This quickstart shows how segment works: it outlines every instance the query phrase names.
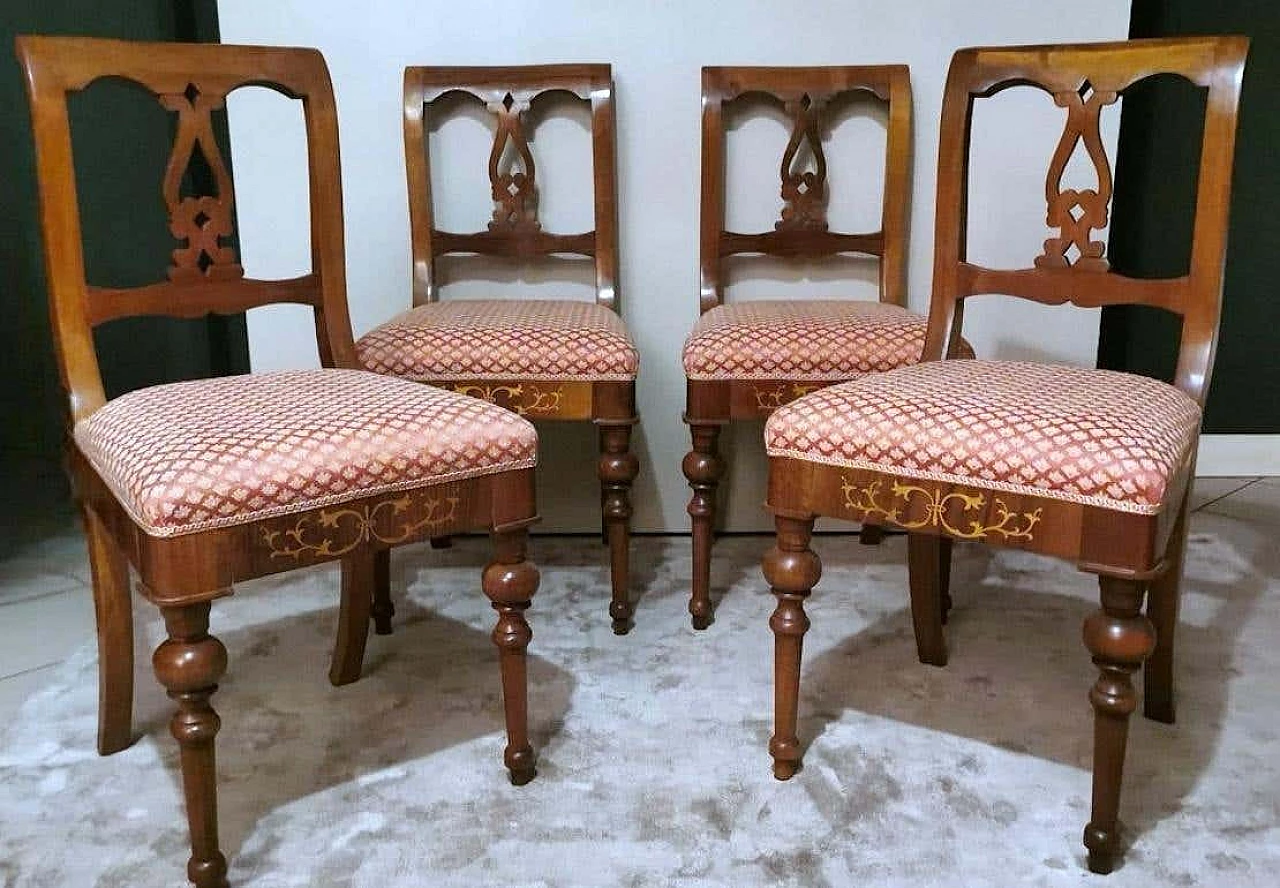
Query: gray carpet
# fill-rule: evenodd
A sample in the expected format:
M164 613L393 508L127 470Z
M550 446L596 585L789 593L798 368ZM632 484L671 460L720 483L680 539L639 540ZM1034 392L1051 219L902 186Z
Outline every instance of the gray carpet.
M1080 834L1088 813L1091 731L1086 692L1094 674L1079 639L1081 621L1097 601L1093 582L1064 564L1022 554L958 546L948 669L917 664L906 603L903 538L869 549L844 536L817 540L827 571L811 602L801 709L807 768L789 784L773 781L765 748L771 725L771 605L757 567L765 537L727 538L716 546L717 623L694 634L684 611L690 565L686 538L645 538L634 544L638 628L622 639L609 632L603 549L586 539L535 539L544 582L532 610L531 721L541 760L537 780L520 789L506 783L491 613L477 586L488 541L467 539L450 552L406 549L392 563L400 605L395 636L371 639L365 679L344 689L330 688L325 677L336 602L336 573L320 569L248 584L214 608L214 629L231 651L231 670L215 700L225 722L219 746L223 835L233 884L244 886L825 886L1272 886L1280 866L1280 691L1280 556L1264 530L1220 515L1195 515L1180 652L1181 722L1174 728L1135 718L1122 814L1131 848L1125 866L1107 878L1085 872ZM140 651L135 725L142 739L106 760L95 756L95 655L81 650L0 735L0 886L181 886L187 851L175 750L165 728L169 707ZM152 609L141 604L138 618L151 646L159 636Z

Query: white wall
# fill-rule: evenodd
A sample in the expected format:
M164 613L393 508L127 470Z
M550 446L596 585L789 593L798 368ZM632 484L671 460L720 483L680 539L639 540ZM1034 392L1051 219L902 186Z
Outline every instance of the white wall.
M642 354L639 401L642 423L634 443L643 463L635 494L636 530L685 530L688 491L678 465L689 444L681 418L684 389L679 347L697 315L700 67L705 64L910 64L913 78L916 132L909 286L911 307L926 310L930 277L937 125L946 66L954 49L969 45L1119 39L1127 33L1128 2L1080 0L1068 6L1007 0L971 4L937 0L887 4L878 0L652 0L642 3L603 3L598 0L473 0L465 4L410 0L352 4L341 0L219 0L221 31L225 42L315 46L326 54L335 84L341 124L351 314L357 336L409 306L409 242L401 128L401 71L406 64L511 64L564 61L611 61L617 86L621 276L624 315ZM999 134L975 137L970 258L997 267L1027 267L1044 239L1043 177L1064 116L1043 93L1017 88L979 106L976 121L997 123ZM254 276L288 275L306 271L306 198L299 112L263 90L244 90L230 99L231 127L245 265ZM982 357L1035 357L1092 363L1097 314L976 299L966 314L968 333ZM598 529L592 431L577 424L544 425L541 505L547 531ZM489 145L479 119L465 119L442 132L457 149L437 173L436 193L447 201L441 224L477 228L489 211L483 168ZM762 509L764 470L759 424L744 424L725 437L731 470L723 499L729 530L767 529ZM284 306L251 312L248 330L255 369L316 364L309 312ZM875 196L881 184L853 162L883 144L883 128L874 117L837 126L831 166L833 198ZM776 116L739 126L731 137L731 171L762 176L764 196L776 195L776 168L786 130ZM795 283L764 266L738 287L738 297L836 292L828 278L801 267ZM586 227L585 194L553 195L559 167L540 157L539 176L548 192L543 221L551 231ZM586 129L574 117L539 132L538 149L561 144L568 158L585 157ZM730 219L750 228L768 228L778 201L729 203ZM527 282L492 273L484 285L459 285L445 295L477 295ZM871 219L862 205L833 213L833 222L860 228ZM868 275L854 268L854 282L838 292L866 296ZM1103 118L1113 144L1119 109L1114 105ZM543 296L555 288L541 273L529 277ZM1087 169L1067 183L1093 184Z

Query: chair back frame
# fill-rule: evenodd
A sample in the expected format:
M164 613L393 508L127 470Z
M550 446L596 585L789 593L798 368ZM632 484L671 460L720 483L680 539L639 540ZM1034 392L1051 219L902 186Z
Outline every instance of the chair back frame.
M1180 315L1183 321L1175 385L1203 405L1214 359L1220 316L1237 111L1248 39L1225 36L1049 46L962 49L954 55L946 83L941 121L937 187L934 279L925 361L952 355L961 334L964 298L979 294L1004 294L1055 306L1067 302L1086 307L1126 304L1154 305ZM1098 133L1100 111L1136 82L1161 74L1179 75L1207 92L1189 273L1166 279L1134 279L1109 270L1103 242L1093 239L1093 232L1107 224L1112 187L1112 172ZM1053 231L1030 269L993 270L966 261L969 154L973 102L1018 85L1031 85L1051 94L1056 105L1067 109L1067 120L1046 178L1047 224ZM1061 188L1062 171L1082 142L1097 173L1098 188L1079 191Z
M106 401L92 335L94 326L119 317L148 314L188 317L235 313L274 303L298 303L313 306L321 361L327 366L358 368L347 310L336 111L331 81L323 58L316 50L268 47L145 43L89 38L18 36L16 43L30 99L37 156L40 210L53 333L61 379L68 396L72 424L89 416ZM97 288L86 281L67 96L103 78L120 78L141 85L177 116L176 137L161 187L174 239L184 243L174 250L166 281L130 288ZM245 85L266 86L303 103L309 160L311 272L289 280L247 279L234 250L222 243L234 231L234 196L232 180L213 135L210 116L234 89ZM214 175L217 195L182 196L179 189L193 150L201 151ZM193 59L200 74L191 75Z
M435 260L442 255L464 253L501 256L520 259L557 254L588 256L595 261L597 303L619 312L615 147L615 114L611 66L607 64L563 64L553 65L466 67L407 67L404 73L404 135L413 263L413 302L415 306L437 301L440 295ZM496 117L497 126L487 166L495 209L486 231L468 233L446 232L435 227L430 178L427 119L443 98L459 94L477 99ZM576 234L553 234L542 230L537 214L536 165L526 129L526 113L534 101L549 93L565 93L588 104L591 110L594 229ZM511 151L519 158L521 169L508 172L502 165L504 154Z
M912 108L909 69L904 65L839 67L704 67L702 71L702 146L700 252L700 311L704 313L724 302L724 258L737 254L749 253L798 258L817 258L850 251L880 258L880 300L904 306L908 212L910 193ZM880 229L872 232L844 234L829 231L826 218L826 164L821 141L832 99L857 91L868 91L887 104L885 177ZM784 207L773 231L745 234L725 229L725 108L750 93L777 101L792 121L792 130L781 160L780 175ZM807 141L816 169L807 172L796 165L798 151Z

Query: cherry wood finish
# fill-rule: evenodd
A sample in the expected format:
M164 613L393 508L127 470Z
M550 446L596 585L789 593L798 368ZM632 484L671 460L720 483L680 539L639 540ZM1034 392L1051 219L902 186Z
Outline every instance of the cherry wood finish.
M413 304L417 306L440 299L436 260L450 254L494 255L522 261L554 254L589 257L595 265L596 303L620 312L617 272L617 240L615 116L611 67L605 63L494 67L408 67L404 76L404 134L413 262ZM514 379L438 380L433 384L492 402L532 419L593 421L599 428L600 454L597 471L601 486L603 535L611 553L611 615L614 632L624 635L631 628L633 612L628 585L631 505L630 491L639 463L629 451L630 429L637 421L634 382ZM591 117L594 228L586 233L554 234L543 230L537 216L538 185L526 114L533 104L549 94L567 95L589 105ZM496 120L495 138L487 161L494 210L485 231L464 233L444 231L435 226L431 189L428 130L451 110L443 100L459 95L479 101ZM515 158L510 167L503 162L506 155Z
M723 303L727 258L741 254L762 254L791 259L820 260L848 252L878 257L880 301L904 306L911 148L911 93L909 71L905 65L852 67L704 67L702 73L702 177L700 239L700 311L704 314ZM688 506L692 529L693 569L689 607L693 628L705 629L713 619L710 591L710 555L714 537L716 491L726 466L717 446L722 426L734 420L757 420L798 397L836 382L783 379L687 380L686 422L690 427L692 447L682 466L693 493ZM881 225L875 232L837 233L829 230L827 219L827 167L823 145L835 103L857 91L870 93L886 104L888 116ZM791 120L791 133L780 162L782 212L772 231L753 233L732 232L725 228L725 121L748 96L776 102ZM797 156L806 144L815 168L807 171L797 163ZM879 542L878 528L865 524L863 542Z
M337 118L328 70L315 50L208 45L153 44L79 38L18 37L17 49L26 77L37 148L41 215L55 344L71 425L90 416L106 402L93 345L92 327L111 318L146 312L186 316L233 312L277 301L312 305L321 357L327 367L357 368L346 303ZM99 750L104 756L131 744L133 636L128 580L130 564L140 578L139 590L164 616L169 636L153 654L154 672L178 707L170 726L179 747L192 850L187 876L201 888L226 885L226 863L218 841L215 742L221 722L210 701L227 666L227 650L208 631L211 604L241 581L312 564L342 560L342 596L331 680L337 685L358 679L374 594L387 584L387 554L391 546L483 527L492 531L498 555L481 583L499 612L494 640L499 649L509 742L506 761L514 783L531 779L535 762L527 738L524 651L531 634L522 614L537 586L537 570L523 558L526 529L536 518L532 470L525 469L361 499L239 525L163 538L150 536L134 522L74 443L68 445L68 467L84 518L92 567L100 662ZM131 290L97 288L86 282L66 97L107 76L140 83L177 117L175 145L161 187L176 243L164 281ZM209 116L237 86L266 85L303 103L308 151L312 272L290 281L249 280L225 238L232 233L234 186L211 131ZM217 194L184 197L178 189L193 150L199 150L212 170Z
M935 271L925 359L943 360L959 342L965 297L997 292L1047 304L1106 305L1126 303L1157 305L1182 316L1182 335L1175 385L1202 404L1212 368L1220 308L1236 117L1247 41L1237 36L1097 44L960 50L952 60L943 103L938 173ZM801 637L808 624L802 607L821 570L807 543L813 520L818 515L877 521L908 530L912 611L921 662L946 664L942 625L948 603L949 540L966 539L1027 549L1075 561L1082 570L1099 575L1101 608L1084 622L1083 640L1100 673L1088 696L1095 712L1093 807L1084 836L1091 871L1109 873L1120 856L1118 809L1129 716L1137 704L1131 676L1145 664L1145 715L1168 723L1174 719L1172 656L1186 528L1186 493L1195 470L1192 462L1171 480L1163 512L1142 516L1046 498L908 478L892 472L850 469L787 458L773 458L770 467L768 504L777 519L777 545L764 561L765 575L779 601L772 623L777 639L775 773L785 779L800 765L796 725ZM1112 177L1098 134L1098 111L1135 82L1162 73L1180 75L1208 92L1189 273L1167 280L1134 280L1109 270L1096 230L1106 223ZM1031 85L1048 92L1067 115L1061 140L1051 159L1046 184L1047 220L1052 232L1030 268L1002 272L973 265L965 259L969 143L972 103L1014 85ZM1076 192L1061 189L1060 175L1079 142L1096 168L1099 188Z

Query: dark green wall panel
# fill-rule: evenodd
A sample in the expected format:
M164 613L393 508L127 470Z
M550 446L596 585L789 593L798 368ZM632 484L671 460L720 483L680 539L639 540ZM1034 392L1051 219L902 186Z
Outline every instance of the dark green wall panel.
M1221 433L1280 433L1280 302L1275 293L1280 274L1280 161L1280 5L1272 0L1135 0L1130 34L1135 37L1238 32L1252 38L1244 82L1238 135L1222 327L1215 372L1206 410L1205 431ZM1193 195L1194 172L1199 156L1198 129L1203 112L1203 96L1184 84L1162 83L1131 97L1126 93L1120 139L1116 191L1112 253L1117 269L1142 276L1160 276L1185 272L1190 234L1184 221ZM1099 364L1166 377L1172 374L1178 321L1160 311L1119 308L1104 311Z
M13 48L14 36L23 33L75 34L145 40L216 40L216 0L4 0L0 5L0 134L0 308L6 321L0 325L0 354L5 355L6 384L0 387L0 495L6 503L6 522L39 523L50 516L65 519L68 491L60 470L63 404L50 338L41 243L38 227L34 156L26 98ZM166 228L160 185L173 127L172 119L142 89L106 80L73 98L71 110L88 274L92 283L126 285L162 278L173 241ZM129 319L102 326L97 333L103 373L109 394L170 380L246 371L248 359L243 316L186 321L155 318Z

